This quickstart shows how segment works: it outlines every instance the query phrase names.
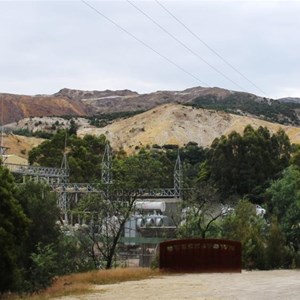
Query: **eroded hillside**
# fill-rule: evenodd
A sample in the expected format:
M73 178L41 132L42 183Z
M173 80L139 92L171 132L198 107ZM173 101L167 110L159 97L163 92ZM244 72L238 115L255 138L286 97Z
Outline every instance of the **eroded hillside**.
M34 116L55 116L68 115L83 116L87 115L88 111L88 107L81 102L82 101L73 100L61 97L47 96L30 96L7 94L0 94L1 108L1 116L3 113L3 124L11 123L22 119L27 117Z
M211 88L205 87L195 87L179 91L159 91L143 94L128 90L122 90L88 91L64 88L52 95L41 95L31 96L8 94L0 94L0 112L3 113L3 124L11 123L27 117L66 116L93 116L97 115L146 111L161 105L170 103L185 104L189 104L196 107L218 110L242 115L255 116L259 118L278 123L300 126L300 100L297 98L284 98L276 100L265 98L249 93L229 90L216 87Z
M226 135L232 131L242 132L246 125L250 124L255 128L262 126L266 127L272 132L276 132L280 128L284 129L293 143L300 143L300 128L291 126L285 126L278 124L269 122L254 118L210 110L193 108L193 107L176 104L166 104L143 113L114 123L103 128L85 128L78 131L79 137L88 134L99 135L104 134L111 142L113 148L118 149L124 149L126 152L131 153L140 148L149 145L157 145L162 146L168 144L176 144L182 146L191 141L195 142L204 147L210 146L213 140L222 135Z
M6 163L7 162L12 163L23 164L27 164L28 153L32 148L37 146L42 143L44 139L32 137L28 137L10 134L3 136L3 144L7 149L6 154L8 155Z

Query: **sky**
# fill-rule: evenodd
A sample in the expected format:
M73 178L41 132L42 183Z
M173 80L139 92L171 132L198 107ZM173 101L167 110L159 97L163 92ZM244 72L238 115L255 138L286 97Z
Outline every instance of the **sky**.
M0 92L31 95L40 94L53 94L64 88L87 90L114 90L129 89L143 94L160 90L172 90L179 91L196 86L225 88L231 90L243 91L270 98L291 97L300 97L300 1L219 0L135 1L12 1L0 1Z

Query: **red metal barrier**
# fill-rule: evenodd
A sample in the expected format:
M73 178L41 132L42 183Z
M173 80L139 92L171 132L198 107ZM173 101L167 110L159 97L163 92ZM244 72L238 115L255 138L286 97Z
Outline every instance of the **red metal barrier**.
M171 271L182 272L241 272L241 243L236 241L213 239L185 239L181 240L173 240L160 243L159 248L159 258L160 268Z

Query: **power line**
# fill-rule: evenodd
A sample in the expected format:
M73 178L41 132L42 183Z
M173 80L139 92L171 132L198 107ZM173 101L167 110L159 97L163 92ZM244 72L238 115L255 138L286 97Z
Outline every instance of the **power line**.
M180 24L191 34L199 41L205 46L219 58L227 65L241 76L257 89L265 95L267 94L259 87L253 82L243 74L229 62L203 40L196 34L187 26L172 13L162 4L157 0L154 1L162 8L172 17Z
M205 86L210 87L210 85L200 79L196 76L179 65L170 59L166 56L162 54L146 43L142 40L137 37L129 31L108 17L101 12L93 6L84 0L81 0L81 2L93 10L99 15L101 16L114 25L124 32L143 45L167 61L174 66L190 76L202 84L207 85Z
M220 75L232 83L240 89L245 92L246 90L241 86L226 75L211 64L206 60L203 58L175 36L167 30L157 22L141 9L129 0L125 0L132 6L146 17L153 23L157 26L163 31L167 34L178 43L195 56L211 68Z

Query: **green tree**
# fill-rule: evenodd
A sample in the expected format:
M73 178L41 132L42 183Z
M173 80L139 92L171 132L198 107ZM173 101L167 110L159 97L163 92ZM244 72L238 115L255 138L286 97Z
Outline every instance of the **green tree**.
M208 236L216 238L218 235L218 222L222 216L226 213L222 208L220 196L215 188L206 183L201 183L193 190L191 194L184 202L184 204L181 223L178 229L178 237L198 237L205 238Z
M291 150L291 146L287 135L281 130L272 136L267 128L260 127L255 131L249 124L244 130L243 136L233 131L226 137L224 136L214 141L208 155L208 164L206 170L210 171L209 179L217 184L223 196L235 194L242 196L246 195L255 202L261 202L263 193L268 186L271 179L278 177L281 171L288 166Z
M267 194L269 198L268 203L268 208L269 212L277 217L281 228L287 240L287 243L291 245L295 251L300 251L300 227L299 223L300 217L300 169L297 167L292 165L283 172L283 177L273 182L269 189L267 190Z
M179 153L182 164L184 180L184 187L189 188L194 184L198 174L200 165L204 162L207 156L208 149L204 149L203 147L198 146L198 144L194 142L189 142L183 147L177 148L179 147L168 147L161 151L160 150L161 155L165 155L168 160L169 164L169 172L171 180L171 187L173 183L174 167L178 155ZM164 173L167 174L167 172Z
M91 243L88 237L83 235L83 231L82 228L77 228L77 225L71 228L66 224L62 229L62 234L60 238L58 243L55 248L56 254L56 263L57 267L56 271L58 275L62 275L66 274L89 271L95 267L94 261L93 261L91 256L87 254L88 245L92 244Z
M28 291L35 291L41 287L44 288L46 284L50 284L51 282L50 277L54 277L54 271L49 273L50 268L54 270L56 264L51 264L54 259L54 254L56 250L54 246L58 244L60 236L60 230L57 222L59 219L59 210L57 206L57 202L56 195L50 191L50 188L40 183L28 182L17 189L16 197L21 205L25 214L30 221L28 228L28 236L24 242L22 249L21 262L24 272L23 284L22 288ZM38 277L34 277L34 274L39 274Z
M28 158L30 164L37 164L41 166L54 167L60 167L62 162L64 146L65 146L65 141L66 131L60 131L53 136L51 140L44 141L43 143L29 151Z
M22 250L22 244L27 235L27 229L29 222L28 218L25 215L15 197L16 187L12 176L7 169L0 166L0 250L0 294L5 291L17 289L22 279L19 265L19 261Z
M82 199L74 211L75 215L78 214L84 221L87 226L82 227L78 232L77 235L79 242L87 254L89 258L93 260L95 268L102 268L109 269L114 266L114 259L118 250L119 241L124 230L125 224L133 212L134 207L134 203L137 197L137 193L124 188L122 189L110 187L108 194L104 195L99 194L88 196Z
M298 144L292 144L292 152L290 160L290 164L293 165L298 166L296 167L300 168L300 145Z
M288 254L288 250L286 244L285 237L278 223L277 218L273 216L269 227L267 240L266 245L266 268L271 269L279 268L286 267L284 268L290 267L291 262L289 261Z
M35 252L30 254L31 265L28 273L28 277L27 281L23 284L25 291L31 292L37 292L48 287L53 283L54 277L57 273L58 266L57 265L57 254L52 244L44 245L37 243Z
M70 126L68 130L68 134L71 135L75 135L77 134L77 130L79 126L77 125L73 118L72 120L71 118L70 122Z
M106 140L105 136L95 137L96 136L87 135L82 138L80 138L75 135L68 135L67 142L67 148L65 149L65 145L66 131L59 131L50 141L46 141L37 147L33 148L29 153L29 164L37 164L41 166L54 167L59 168L61 165L64 151L66 151L70 170L70 176L69 180L72 182L87 182L98 181L101 176L101 168L102 156L104 152Z
M68 147L69 151L67 155L70 169L70 182L88 182L99 181L101 177L101 172L102 166L101 164L106 142L107 142L104 135L97 137L90 135L85 135L82 139L77 137L73 135L70 137Z
M255 209L253 205L249 201L245 200L241 200L236 206L234 211L225 218L222 225L223 237L229 239L233 240L240 241L242 245L242 259L243 267L249 269L264 269L266 266L265 257L266 235L266 223L264 219L256 215Z
M156 159L149 151L142 149L138 154L123 158L114 160L113 175L115 183L121 186L125 186L129 189L147 189L163 187L164 179L164 167L160 160Z

